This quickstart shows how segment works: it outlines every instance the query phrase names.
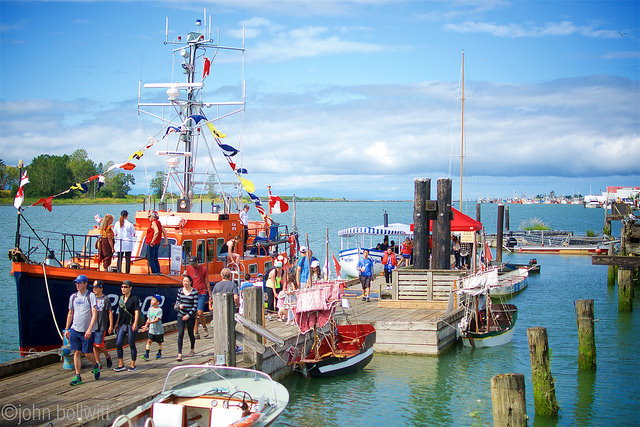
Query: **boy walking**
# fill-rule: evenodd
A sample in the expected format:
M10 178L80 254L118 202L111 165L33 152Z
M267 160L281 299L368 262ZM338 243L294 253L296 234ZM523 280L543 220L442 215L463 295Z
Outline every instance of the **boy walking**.
M75 375L69 385L73 386L82 384L82 379L80 374L81 368L81 358L83 353L93 365L93 372L95 380L100 379L100 370L93 353L93 345L94 335L93 331L97 316L96 299L95 295L87 290L88 279L85 275L81 274L74 281L76 286L77 292L70 296L69 305L69 309L66 324L65 335L69 341L70 346L70 350L74 352L74 363Z
M159 306L162 297L158 294L154 294L151 299L151 306L148 311L147 316L147 320L141 331L149 330L145 353L142 357L144 361L149 361L151 346L152 342L156 342L158 345L158 351L155 358L159 360L162 356L162 348L164 333L162 319L163 310Z
M103 292L103 283L100 279L93 282L93 289L96 299L97 317L96 326L96 330L94 333L94 338L93 351L96 362L102 371L102 367L100 363L100 353L103 353L106 357L106 365L109 370L112 366L112 359L105 345L104 340L107 334L111 335L113 332L113 313L112 313L110 300Z

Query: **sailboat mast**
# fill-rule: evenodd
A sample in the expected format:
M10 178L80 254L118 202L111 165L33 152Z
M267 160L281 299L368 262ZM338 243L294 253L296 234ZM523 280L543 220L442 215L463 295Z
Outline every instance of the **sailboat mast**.
M462 52L462 80L461 103L461 142L460 165L460 201L459 210L462 211L463 189L463 169L464 147L464 102L465 98L464 95L464 49Z
M191 172L193 171L192 164L192 155L186 155L184 159L184 175L183 186L185 194L182 196L191 202L192 196L191 181L192 177ZM187 80L188 83L194 83L196 57L197 43L190 43L189 60L188 67L186 68ZM185 117L189 117L196 113L194 110L195 92L195 87L188 87L187 92L187 99ZM186 153L191 153L192 147L193 129L189 126L183 135L184 139Z

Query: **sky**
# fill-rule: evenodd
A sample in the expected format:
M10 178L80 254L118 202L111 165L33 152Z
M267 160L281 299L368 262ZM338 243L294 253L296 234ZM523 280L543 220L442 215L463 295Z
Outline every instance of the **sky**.
M435 195L437 179L452 178L453 200L460 198L460 153L464 144L462 197L466 200L517 195L601 193L608 186L640 186L640 1L448 1L356 0L238 1L17 1L0 1L0 159L13 166L22 158L27 165L38 154L69 154L82 147L95 162L122 162L147 142L148 135L160 139L167 124L137 110L140 83L183 81L179 59L164 42L167 16L170 41L191 31L209 31L195 26L195 19L211 19L212 37L227 46L244 46L245 53L205 52L213 61L211 75L204 80L204 101L239 101L245 93L246 111L214 122L217 128L228 135L224 142L241 150L237 160L262 196L270 185L274 194L355 199L412 200L415 178L431 178L431 193ZM155 152L177 147L168 136L136 162L134 193L147 193L149 179L165 167L166 157ZM223 181L234 178L217 145L207 150L204 136L197 145L196 167L205 172L219 171ZM142 101L162 100L163 91L142 89ZM462 55L464 50L464 138L462 134ZM206 117L226 114L231 108L209 108Z

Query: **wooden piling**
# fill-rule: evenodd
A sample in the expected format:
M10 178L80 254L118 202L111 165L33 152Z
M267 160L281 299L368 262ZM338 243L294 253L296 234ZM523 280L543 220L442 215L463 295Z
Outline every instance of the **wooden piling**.
M524 374L499 374L492 377L491 382L491 390L493 414L493 424L496 426L510 426L514 427L527 425L526 402Z
M618 312L632 312L632 293L631 276L632 270L623 268L620 268L618 272Z
M527 330L532 375L532 381L534 400L534 405L536 414L547 416L557 416L559 408L555 394L555 387L554 380L551 374L549 356L549 352L547 334L546 328L538 327L534 327Z
M429 222L426 210L426 203L430 196L430 178L414 178L415 193L414 198L414 245L413 264L416 269L425 269L429 268L429 246L428 242L429 230Z
M264 327L264 322L263 311L264 307L262 287L253 286L245 289L243 292L243 299L244 317L253 322ZM246 348L245 347L243 361L253 366L257 370L262 370L263 355L257 351ZM244 327L244 334L247 338L252 339L262 344L263 340L261 335Z
M615 286L617 275L618 269L616 265L609 265L608 267L607 282L608 286ZM614 246L612 242L609 246L608 251L608 255L614 255Z
M594 299L587 300L578 300L575 305L579 344L579 350L578 363L579 369L586 370L596 370L596 350L594 328Z
M504 211L504 207L503 203L498 205L497 226L496 251L496 262L502 262L503 238L503 229Z
M440 178L437 182L437 203L436 220L433 229L433 259L431 269L446 270L450 269L451 239L451 218L452 212L451 208L452 194L452 183L450 178Z
M476 220L479 222L481 222L481 205L482 204L478 203L476 205Z
M214 362L219 365L236 366L235 337L235 322L234 315L235 309L232 293L213 293L213 314L212 327L214 335Z
M504 226L506 231L509 231L510 229L510 223L509 206L507 205L505 205L504 210Z

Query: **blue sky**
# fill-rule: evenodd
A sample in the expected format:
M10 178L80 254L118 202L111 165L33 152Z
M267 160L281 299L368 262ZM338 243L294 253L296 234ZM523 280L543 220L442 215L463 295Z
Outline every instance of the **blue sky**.
M412 199L414 177L452 177L454 200L459 193L461 51L465 52L465 135L464 198L549 193L565 194L599 192L609 185L640 185L640 1L396 1L375 0L329 1L273 1L107 2L1 1L0 10L0 157L9 165L22 158L27 163L40 153L66 154L83 147L94 161L123 161L163 127L157 122L137 114L138 83L171 81L172 59L169 47L164 45L165 19L169 17L170 38L195 30L194 21L212 13L214 33L226 44L240 46L243 24L245 36L246 113L218 122L217 126L229 135L226 142L241 149L241 161L258 194L265 194L267 184L278 194L373 199ZM239 57L219 54L205 83L206 99L238 100L241 93L242 81ZM164 158L150 151L137 163L135 192L145 192L147 178L164 167ZM197 163L202 170L214 170L204 148L200 148ZM215 152L215 167L226 175L229 166L219 152Z

